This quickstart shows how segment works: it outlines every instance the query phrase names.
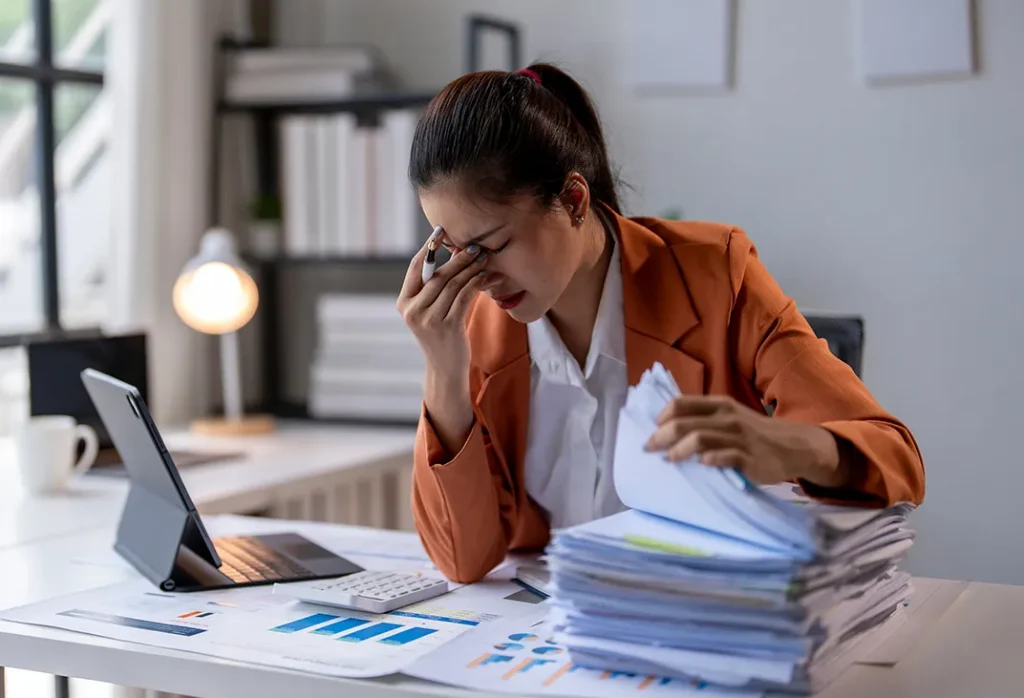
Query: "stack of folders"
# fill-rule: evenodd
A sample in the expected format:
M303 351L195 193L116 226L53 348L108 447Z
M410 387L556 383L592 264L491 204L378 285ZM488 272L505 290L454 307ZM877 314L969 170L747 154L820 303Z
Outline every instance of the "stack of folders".
M804 693L819 690L884 635L886 621L901 610L911 591L910 577L895 566L912 544L914 534L905 521L911 505L869 510L819 504L793 494L786 496L753 485L734 469L713 468L694 461L675 464L643 449L661 409L679 392L669 373L658 363L631 389L620 415L614 467L615 488L628 511L557 532L548 551L557 639L569 648L575 662L585 667L675 677L740 688Z
M396 308L396 296L388 294L350 294L337 293L320 295L317 306L318 341L310 371L308 411L314 417L403 422L415 422L419 417L423 394L422 384L425 367L425 360L417 342Z

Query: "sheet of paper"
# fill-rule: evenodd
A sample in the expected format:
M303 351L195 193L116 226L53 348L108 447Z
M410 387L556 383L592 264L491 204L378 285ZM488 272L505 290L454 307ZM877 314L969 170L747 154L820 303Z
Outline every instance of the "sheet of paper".
M768 550L742 541L724 537L702 529L678 524L665 518L647 515L636 511L626 511L591 522L579 529L589 535L602 536L628 544L648 544L652 552L659 550L665 553L687 554L691 556L713 558L719 557L739 561L745 560L758 561L770 558L787 564L790 558L784 552Z
M661 454L644 451L643 445L654 431L638 425L627 411L623 411L619 420L615 451L615 467L613 473L617 495L626 506L670 519L696 525L742 541L747 541L772 550L786 549L776 537L724 510L714 502L707 500L685 471L689 464L674 464L666 461Z
M297 602L272 592L267 586L184 594L169 594L157 591L147 582L133 582L86 592L4 612L0 619L58 628L157 647L201 653L205 655L270 666L341 677L373 677L395 673L409 663L471 629L509 615L535 612L536 605L507 599L519 591L518 586L501 578L473 587L463 587L426 603L409 606L386 614L370 614Z
M570 696L585 698L617 698L634 694L645 696L697 696L715 698L755 698L763 694L755 692L720 691L699 683L608 670L602 671L583 668L574 664L563 647L553 640L551 626L539 608L536 613L483 625L467 633L406 668L403 673L424 679L475 690L525 695Z

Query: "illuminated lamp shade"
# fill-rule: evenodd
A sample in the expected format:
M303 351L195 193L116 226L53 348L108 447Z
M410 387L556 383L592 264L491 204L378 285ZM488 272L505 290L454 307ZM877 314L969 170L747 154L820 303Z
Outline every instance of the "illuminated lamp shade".
M220 337L222 386L224 394L224 418L197 420L192 426L194 432L217 435L264 433L274 430L274 421L265 415L243 416L239 353L237 332L252 319L258 307L259 295L254 279L237 254L232 234L224 228L213 228L203 236L198 254L187 262L174 285L172 298L175 311L184 323L194 330Z

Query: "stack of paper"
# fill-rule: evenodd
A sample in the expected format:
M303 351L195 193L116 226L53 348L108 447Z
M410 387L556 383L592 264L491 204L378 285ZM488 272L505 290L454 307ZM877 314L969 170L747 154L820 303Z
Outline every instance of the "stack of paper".
M395 294L358 294L330 293L321 295L317 302L317 346L310 366L308 408L310 415L320 418L344 418L415 423L421 411L425 360L416 340L395 307Z
M620 416L614 468L617 493L632 510L556 533L548 552L558 641L568 647L574 661L582 666L705 681L724 686L806 692L819 689L855 659L855 647L903 605L911 590L909 576L895 566L911 545L914 533L905 524L910 505L871 510L832 506L786 498L751 484L738 471L702 465L696 460L676 464L644 449L659 413L679 391L668 372L656 364L630 392Z

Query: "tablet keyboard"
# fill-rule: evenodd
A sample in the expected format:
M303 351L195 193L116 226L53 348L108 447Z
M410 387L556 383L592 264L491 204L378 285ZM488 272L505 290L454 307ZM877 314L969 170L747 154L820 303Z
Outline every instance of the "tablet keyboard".
M216 550L222 561L220 571L237 583L282 579L301 579L313 576L312 571L272 548L256 538L243 536L218 538L214 541Z

